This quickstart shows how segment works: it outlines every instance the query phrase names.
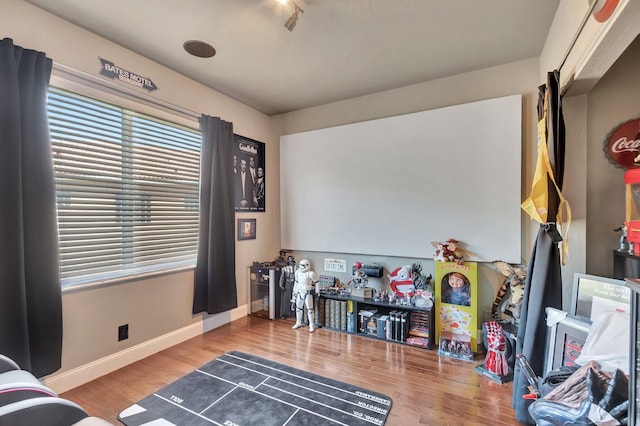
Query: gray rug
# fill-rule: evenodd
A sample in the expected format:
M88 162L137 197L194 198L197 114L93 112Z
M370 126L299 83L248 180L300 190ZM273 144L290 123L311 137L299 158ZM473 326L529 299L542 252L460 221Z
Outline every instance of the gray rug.
M384 395L294 368L253 355L233 351L225 354L124 410L119 414L118 419L127 426L168 426L172 425L187 426L211 425L234 426L257 426L372 425L383 425L391 408L391 399Z

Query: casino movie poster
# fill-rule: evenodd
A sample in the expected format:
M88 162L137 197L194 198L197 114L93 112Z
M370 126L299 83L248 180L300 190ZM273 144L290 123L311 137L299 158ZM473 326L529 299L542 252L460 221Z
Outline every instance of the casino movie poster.
M477 262L465 262L461 264L454 262L435 262L436 340L439 345L439 354L467 360L473 360L473 353L477 352L478 326Z
M235 210L241 212L265 212L266 175L265 158L265 144L261 142L235 134L234 135L233 167L234 175L233 179L235 202Z

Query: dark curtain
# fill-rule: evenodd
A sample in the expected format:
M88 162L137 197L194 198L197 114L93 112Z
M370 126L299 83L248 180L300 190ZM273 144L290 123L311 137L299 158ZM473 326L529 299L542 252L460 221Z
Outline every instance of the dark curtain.
M233 124L214 117L203 115L200 120L202 135L202 141L200 171L200 208L197 265L195 270L193 312L194 314L205 311L210 314L227 311L238 306L235 273L235 247L234 220L235 216L233 174Z
M552 181L548 179L548 222L540 225L528 266L521 317L516 344L516 353L522 353L527 359L538 376L543 374L547 332L545 309L547 306L562 310L562 293L561 260L558 243L562 240L555 222L560 204L560 198ZM539 87L538 115L540 120L545 119L545 128L550 165L555 177L557 186L561 191L563 181L565 149L565 132L559 85L559 71L554 71L547 74L547 84ZM513 388L513 406L516 411L517 420L523 423L535 424L528 412L528 407L532 401L523 399L523 395L529 393L527 381L516 364ZM547 96L548 108L546 118L543 117L544 96Z
M55 187L47 117L46 101L52 62L45 54L15 46L10 38L0 39L0 302L0 353L8 356L38 377L53 373L61 367L62 336L62 297L61 292Z

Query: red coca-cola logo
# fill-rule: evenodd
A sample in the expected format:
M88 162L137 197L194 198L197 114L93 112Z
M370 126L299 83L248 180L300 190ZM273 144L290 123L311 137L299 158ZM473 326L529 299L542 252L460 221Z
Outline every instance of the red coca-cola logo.
M615 164L620 166L625 169L640 168L640 118L638 118L624 123L612 131L607 140L607 153L609 157Z
M602 23L609 19L613 13L619 2L619 0L592 0L588 2L591 4L595 1L598 3L595 5L592 13L596 21Z

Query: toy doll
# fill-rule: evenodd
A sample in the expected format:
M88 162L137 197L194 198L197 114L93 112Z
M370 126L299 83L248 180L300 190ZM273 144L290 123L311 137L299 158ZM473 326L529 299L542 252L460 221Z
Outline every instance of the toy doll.
M470 284L466 276L458 272L451 272L443 277L442 288L442 294L441 298L443 303L447 303L466 306L470 306L470 301L471 295Z

